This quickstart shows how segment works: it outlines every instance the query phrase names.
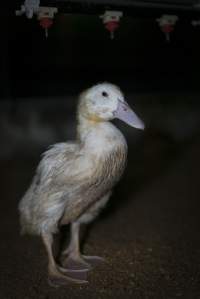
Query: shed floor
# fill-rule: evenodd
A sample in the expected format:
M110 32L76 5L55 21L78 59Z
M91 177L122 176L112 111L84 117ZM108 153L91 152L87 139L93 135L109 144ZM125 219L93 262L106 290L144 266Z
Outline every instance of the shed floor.
M85 253L101 255L106 258L106 263L89 274L89 284L85 286L72 286L56 288L50 287L47 282L47 258L42 244L38 237L20 237L19 232L17 202L23 194L34 172L38 160L18 158L0 162L1 172L1 186L0 233L1 237L0 250L1 263L0 280L0 299L36 299L93 298L97 299L118 298L150 299L177 298L200 299L200 190L199 174L200 164L200 142L198 141L181 149L157 138L142 144L135 150L130 145L128 166L123 179L115 190L110 204L106 210L92 226L86 239L84 249Z

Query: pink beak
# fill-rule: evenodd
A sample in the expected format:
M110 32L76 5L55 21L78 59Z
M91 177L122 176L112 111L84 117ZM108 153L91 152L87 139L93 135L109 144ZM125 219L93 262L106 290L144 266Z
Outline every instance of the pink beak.
M117 110L113 113L115 118L117 118L123 121L129 125L138 129L140 129L144 130L145 126L143 122L135 113L129 106L126 102L121 102L123 101L118 100L118 105Z

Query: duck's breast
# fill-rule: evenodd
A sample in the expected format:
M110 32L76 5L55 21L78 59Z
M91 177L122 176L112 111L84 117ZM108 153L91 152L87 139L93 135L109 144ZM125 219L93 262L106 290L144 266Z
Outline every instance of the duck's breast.
M106 123L100 125L92 131L87 138L86 152L87 156L90 156L94 161L94 167L92 181L96 181L96 186L98 185L103 188L103 185L107 186L107 187L115 183L120 177L123 172L125 166L127 155L127 144L125 139L121 132L113 125L110 123Z
M87 211L87 209L97 201L101 199L105 194L111 190L120 178L123 173L126 164L127 152L127 145L125 140L123 136L120 131L113 126L105 129L104 131L100 131L92 132L88 137L87 144L84 148L85 154L92 162L92 166L93 168L89 176L86 176L84 180L80 182L77 192L74 192L73 196L68 201L65 214L69 216L68 211L70 211L70 221Z

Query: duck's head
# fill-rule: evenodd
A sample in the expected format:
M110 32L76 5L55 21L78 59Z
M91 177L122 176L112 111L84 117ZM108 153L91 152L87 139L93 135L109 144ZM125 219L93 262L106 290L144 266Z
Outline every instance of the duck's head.
M117 118L123 121L133 127L140 129L144 129L144 124L143 122L128 105L124 98L124 96L120 89L116 86L112 84L108 83L101 83L90 88L82 93L80 97L79 108L79 114L83 117L91 121L96 122L103 122L112 120Z

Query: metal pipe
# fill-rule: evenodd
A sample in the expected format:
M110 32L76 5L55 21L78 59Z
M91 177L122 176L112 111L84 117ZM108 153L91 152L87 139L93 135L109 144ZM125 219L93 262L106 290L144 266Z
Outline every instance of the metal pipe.
M158 15L164 13L174 14L193 15L200 15L200 6L197 4L200 2L194 0L189 2L184 1L182 2L169 2L169 0L164 2L160 1L155 1L119 0L69 0L41 0L41 5L57 7L60 12L69 13L99 14L106 10L123 10L124 13L128 15L136 15L153 16Z
M119 6L137 8L151 8L158 9L189 10L200 10L198 3L200 3L197 1L192 1L188 2L184 1L181 3L180 1L176 2L175 1L171 2L167 1L166 2L160 1L143 1L121 0L85 0L87 1L81 0L69 0L71 1L65 0L46 0L48 1L43 0L42 2L41 0L41 6L43 3L51 5L49 4L65 5L66 3L66 6L72 5L76 5L78 4L84 6L98 5L105 6Z

